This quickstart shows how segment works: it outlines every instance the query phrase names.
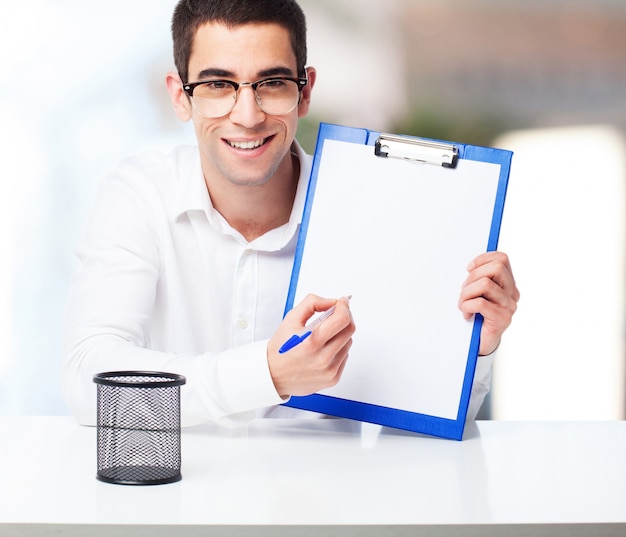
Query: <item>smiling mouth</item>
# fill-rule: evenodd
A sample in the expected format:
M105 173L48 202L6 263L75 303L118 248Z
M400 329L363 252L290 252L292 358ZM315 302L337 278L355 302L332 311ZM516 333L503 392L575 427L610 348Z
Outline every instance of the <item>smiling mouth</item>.
M250 141L239 141L225 140L232 148L244 150L251 150L256 149L260 147L269 141L271 137Z

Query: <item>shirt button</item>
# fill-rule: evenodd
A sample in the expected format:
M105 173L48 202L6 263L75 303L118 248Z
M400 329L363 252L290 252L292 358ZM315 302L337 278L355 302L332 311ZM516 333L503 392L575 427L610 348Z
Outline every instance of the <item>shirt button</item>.
M243 330L247 329L249 325L247 321L244 319L243 319L239 321L239 327Z

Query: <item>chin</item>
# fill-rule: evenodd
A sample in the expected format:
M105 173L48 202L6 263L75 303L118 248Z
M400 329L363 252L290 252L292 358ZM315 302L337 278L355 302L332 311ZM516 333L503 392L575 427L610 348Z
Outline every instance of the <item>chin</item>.
M259 187L264 185L268 183L271 179L273 174L269 174L259 175L258 172L255 176L240 174L242 175L232 175L228 176L228 180L234 185L244 187Z

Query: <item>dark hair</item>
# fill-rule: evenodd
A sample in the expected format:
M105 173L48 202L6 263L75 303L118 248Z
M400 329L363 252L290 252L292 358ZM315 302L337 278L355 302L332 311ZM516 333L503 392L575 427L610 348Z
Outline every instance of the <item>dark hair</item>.
M295 0L180 0L175 8L171 26L173 42L174 62L182 81L187 83L189 61L196 32L201 25L210 22L222 23L229 27L253 23L275 23L287 29L291 38L291 43L296 59L299 76L304 76L307 55L306 40L306 23L304 13Z

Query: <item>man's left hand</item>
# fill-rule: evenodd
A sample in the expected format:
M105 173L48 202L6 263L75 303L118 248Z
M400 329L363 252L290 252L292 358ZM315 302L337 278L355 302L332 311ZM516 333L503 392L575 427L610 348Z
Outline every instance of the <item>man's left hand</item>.
M520 297L512 272L508 256L501 252L487 252L476 257L467 267L469 274L462 287L459 303L459 307L467 320L477 313L481 314L484 319L481 334L479 355L486 355L495 351L499 344L503 333L511 323L512 317L517 308L517 303Z

